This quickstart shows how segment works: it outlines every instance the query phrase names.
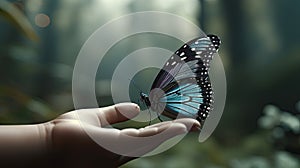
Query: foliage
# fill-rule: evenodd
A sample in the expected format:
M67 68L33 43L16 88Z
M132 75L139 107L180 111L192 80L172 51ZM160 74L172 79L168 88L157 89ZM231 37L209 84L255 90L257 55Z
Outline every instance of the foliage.
M38 37L35 31L32 27L30 23L26 17L17 7L10 3L5 0L1 1L0 2L0 17L1 15L4 16L6 18L22 31L29 39L36 41L38 40Z
M21 81L24 87L26 83L26 72L27 72L34 68L37 64L33 64L34 61L29 47L31 43L24 45L20 45L17 41L10 44L7 40L8 45L6 44L2 45L1 50L1 60L0 65L1 69L0 94L0 122L3 124L18 124L25 123L40 122L48 118L52 118L57 115L44 101L38 98L33 97L29 94L29 90L24 91L22 85L17 84L17 81ZM14 27L22 33L28 39L34 42L38 42L39 38L35 30L32 26L29 20L22 9L22 6L17 7L17 3L11 3L7 1L0 1L0 17L4 18ZM13 72L11 72L16 70L24 74L17 75ZM19 78L15 82L15 77ZM10 40L14 40L14 38L10 38Z

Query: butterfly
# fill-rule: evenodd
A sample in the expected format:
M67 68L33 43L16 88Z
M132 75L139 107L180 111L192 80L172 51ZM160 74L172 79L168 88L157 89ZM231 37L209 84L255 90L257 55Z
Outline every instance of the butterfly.
M157 112L159 120L163 121L159 115L160 114L167 117L173 119L185 117L193 118L199 121L202 127L212 108L213 104L213 91L209 76L209 72L210 63L215 53L217 53L221 42L219 37L215 35L206 35L208 36L194 39L186 43L175 52L167 61L156 77L151 87L149 95L148 95L140 91L140 98L148 108L156 112Z

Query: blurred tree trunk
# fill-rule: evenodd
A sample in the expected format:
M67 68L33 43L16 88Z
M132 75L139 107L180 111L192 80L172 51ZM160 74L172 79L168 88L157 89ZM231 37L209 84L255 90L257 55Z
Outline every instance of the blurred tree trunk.
M245 40L246 32L245 26L247 25L245 19L245 15L242 4L243 1L239 0L231 0L229 1L220 1L223 7L224 19L226 20L227 26L227 30L226 34L227 38L227 45L228 45L231 58L231 61L234 66L232 66L233 70L236 68L238 68L244 64L243 60L247 60L244 58L247 57L246 39Z
M207 32L206 27L205 27L206 25L206 21L205 23L206 19L206 3L205 5L206 0L199 0L200 2L200 10L198 19L200 24L200 29L201 27L202 31Z
M232 0L230 1L219 1L214 3L220 3L221 8L222 12L222 17L225 21L224 28L224 33L222 39L221 39L227 48L229 58L231 66L225 70L228 72L226 76L227 80L227 100L224 114L222 118L227 123L222 125L223 132L220 132L221 137L220 138L228 136L231 137L236 137L247 133L252 130L256 128L256 118L260 112L257 105L255 106L256 101L250 96L257 92L246 88L251 88L251 82L247 81L247 68L244 67L248 64L247 59L250 55L247 51L247 26L249 26L246 20L247 13L245 13L243 1L239 0ZM245 129L239 130L244 132L231 132L236 126L236 118L240 119L241 123L246 123L240 126ZM205 14L201 17L204 23L205 21ZM205 11L205 6L201 7L204 9L202 12L206 12ZM234 141L227 143L235 143ZM253 113L249 113L250 110ZM231 140L233 138L227 138Z

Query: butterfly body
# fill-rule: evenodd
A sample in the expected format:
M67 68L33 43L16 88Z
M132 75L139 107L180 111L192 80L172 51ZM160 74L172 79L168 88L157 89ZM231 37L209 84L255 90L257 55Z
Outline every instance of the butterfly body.
M146 94L142 92L140 92L140 98L145 104L148 108L151 107L151 103L149 99L149 96Z
M145 103L147 107L158 113L173 119L185 117L197 119L202 125L212 109L213 101L213 92L209 77L209 66L214 54L217 53L220 43L220 39L214 35L207 35L209 36L195 39L185 44L172 55L167 61L156 77L152 85L149 95L141 92L140 95L141 100Z

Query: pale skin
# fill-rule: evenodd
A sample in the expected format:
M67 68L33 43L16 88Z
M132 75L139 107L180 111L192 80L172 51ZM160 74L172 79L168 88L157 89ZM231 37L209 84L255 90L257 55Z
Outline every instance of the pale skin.
M108 125L125 121L134 117L139 114L140 109L136 104L130 103L122 103L107 107L95 109L86 109L68 112L51 121L42 124L28 125L0 126L0 165L6 167L81 167L87 167L103 167L107 168L112 167L118 167L153 150L165 141L178 135L186 133L190 131L199 131L200 125L198 121L186 118L172 121L164 122L138 129L130 128L123 129L107 128ZM104 148L93 140L85 131L91 132L104 138L111 144L118 144L118 147L129 151L125 151L128 155L117 154ZM127 136L134 137L143 137L150 138L138 142L133 141ZM84 121L79 119L77 115L84 116Z

